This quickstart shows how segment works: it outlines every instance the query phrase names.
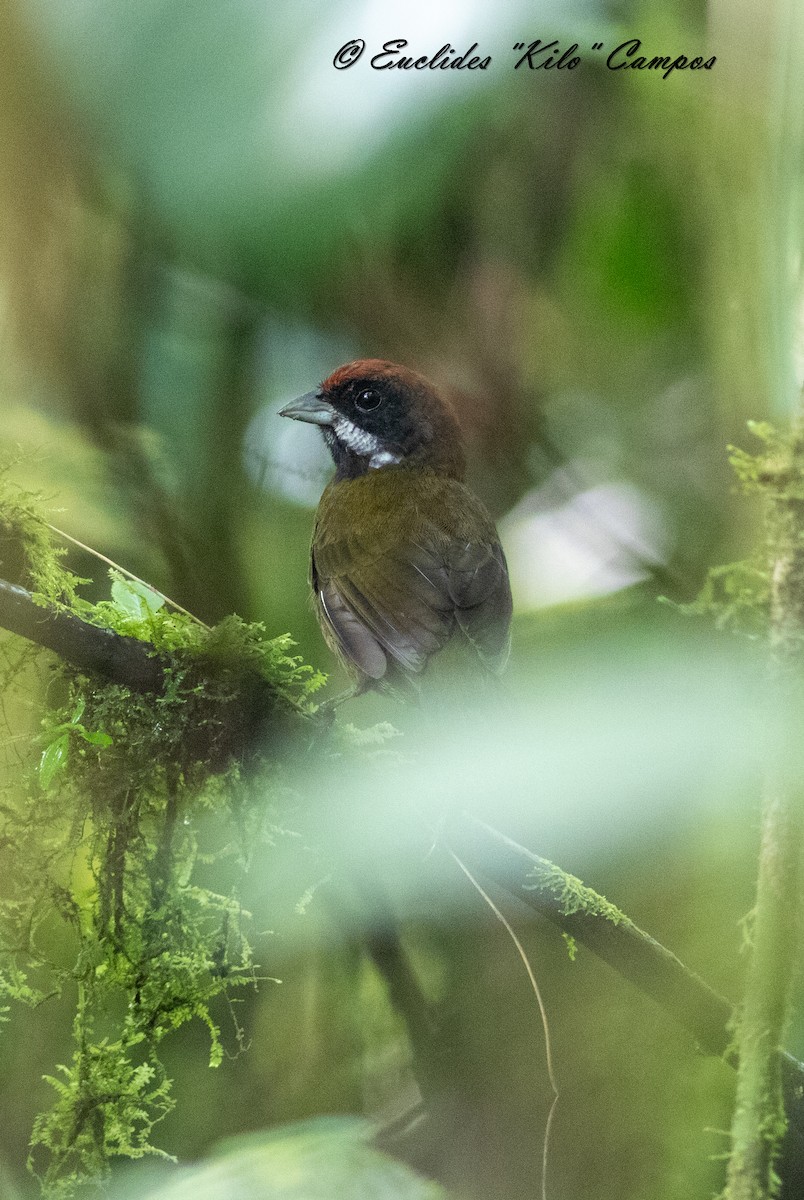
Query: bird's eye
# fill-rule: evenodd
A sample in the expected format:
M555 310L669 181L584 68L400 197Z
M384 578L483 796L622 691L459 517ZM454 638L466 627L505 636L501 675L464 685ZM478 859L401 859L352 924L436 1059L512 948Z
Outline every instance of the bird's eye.
M382 398L379 392L373 389L363 389L357 396L355 400L355 405L358 410L365 413L375 410L382 403Z

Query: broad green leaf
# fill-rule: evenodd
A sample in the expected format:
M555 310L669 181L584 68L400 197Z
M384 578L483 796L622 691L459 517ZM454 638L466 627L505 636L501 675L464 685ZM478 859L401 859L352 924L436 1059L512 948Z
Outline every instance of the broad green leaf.
M111 593L113 602L131 616L137 619L145 619L150 615L160 610L165 603L164 598L148 586L132 580L117 578L112 583Z

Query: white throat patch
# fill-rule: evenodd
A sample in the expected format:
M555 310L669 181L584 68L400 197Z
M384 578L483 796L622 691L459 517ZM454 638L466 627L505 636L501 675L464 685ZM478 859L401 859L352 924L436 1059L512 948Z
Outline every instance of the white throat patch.
M395 464L400 461L400 456L396 455L384 448L382 442L374 435L360 428L343 415L339 413L333 422L332 427L336 437L346 448L359 457L368 459L370 468L377 469L383 466Z

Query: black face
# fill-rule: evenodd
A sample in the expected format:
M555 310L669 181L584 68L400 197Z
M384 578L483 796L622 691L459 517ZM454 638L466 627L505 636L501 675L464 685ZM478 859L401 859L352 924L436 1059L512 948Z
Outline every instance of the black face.
M332 430L345 449L359 454L361 445L371 447L365 456L384 454L399 461L414 452L427 441L429 431L419 412L413 413L413 398L407 388L390 379L366 377L352 379L326 387L321 394L351 426L367 435L363 443L345 423L339 429L337 421Z
M459 429L450 408L427 380L410 370L385 361L367 359L345 365L331 374L317 391L305 394L281 410L280 415L319 426L336 464L336 479L352 478L375 470L405 466L431 469L462 479L465 466Z

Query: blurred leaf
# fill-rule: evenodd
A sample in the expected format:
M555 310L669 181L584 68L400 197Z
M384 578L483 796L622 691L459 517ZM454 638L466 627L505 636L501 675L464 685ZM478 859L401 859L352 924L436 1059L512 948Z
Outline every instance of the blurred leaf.
M611 178L597 172L580 196L575 230L568 241L565 253L570 261L583 263L587 286L591 288L591 300L604 317L628 326L633 334L634 320L652 328L659 328L683 315L690 278L678 269L684 259L681 232L681 216L657 172L645 161L634 164L620 175Z
M373 1129L368 1123L350 1118L327 1118L285 1127L272 1134L258 1134L225 1144L220 1156L196 1169L184 1172L181 1178L146 1194L145 1200L335 1200L437 1200L446 1196L441 1188L370 1146Z

